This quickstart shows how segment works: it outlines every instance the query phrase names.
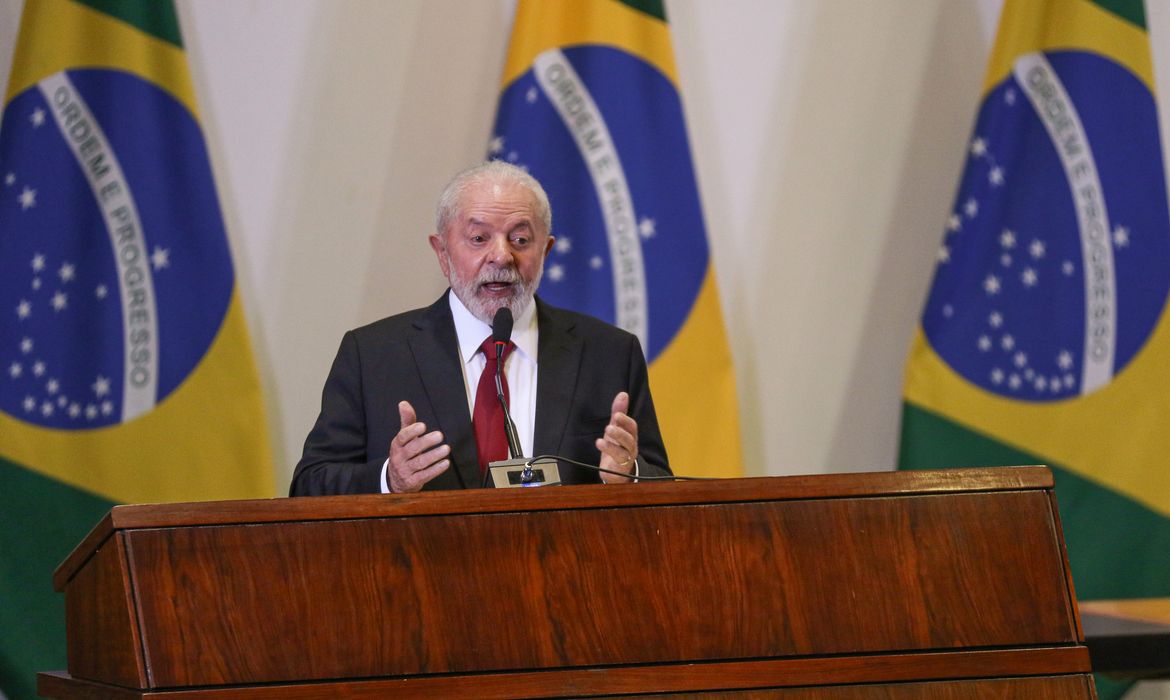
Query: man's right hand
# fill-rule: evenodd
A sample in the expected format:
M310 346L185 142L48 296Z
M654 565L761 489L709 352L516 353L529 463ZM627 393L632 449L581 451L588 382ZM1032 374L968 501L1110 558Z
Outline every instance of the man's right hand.
M417 421L416 412L408 401L401 401L398 406L401 424L400 430L391 442L387 472L387 485L391 493L417 492L428 482L450 467L449 457L450 447L443 443L443 434L438 431L426 432L426 425Z

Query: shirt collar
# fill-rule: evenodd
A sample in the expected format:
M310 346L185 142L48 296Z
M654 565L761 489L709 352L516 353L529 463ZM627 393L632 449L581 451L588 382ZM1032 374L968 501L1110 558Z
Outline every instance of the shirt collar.
M465 364L474 358L485 338L490 337L492 330L490 326L474 316L452 290L448 295L461 355ZM538 338L538 327L535 310L536 305L533 299L514 321L511 339L518 353L535 363L537 358Z

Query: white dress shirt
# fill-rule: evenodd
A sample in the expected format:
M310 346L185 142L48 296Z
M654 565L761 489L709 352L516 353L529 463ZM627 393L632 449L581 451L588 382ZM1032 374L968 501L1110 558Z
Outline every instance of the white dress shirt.
M539 334L534 302L530 302L514 321L511 339L515 346L505 359L504 372L509 391L509 412L514 422L521 449L526 457L532 457L536 405L538 340ZM491 326L476 318L452 291L448 296L455 326L469 414L474 415L475 402L479 381L488 360L480 350L483 341L491 336ZM381 491L389 494L387 477L388 457L382 468ZM427 426L428 432L436 426Z

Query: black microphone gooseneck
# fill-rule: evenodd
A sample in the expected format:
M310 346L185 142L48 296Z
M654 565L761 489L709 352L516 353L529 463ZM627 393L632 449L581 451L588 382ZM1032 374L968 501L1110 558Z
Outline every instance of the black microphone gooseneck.
M515 427L510 415L508 404L503 392L503 358L504 350L511 337L513 325L513 318L511 310L507 307L500 307L493 318L492 329L492 335L496 356L496 363L495 384L497 392L497 397L503 409L505 421L505 430L511 456L518 459L523 457Z

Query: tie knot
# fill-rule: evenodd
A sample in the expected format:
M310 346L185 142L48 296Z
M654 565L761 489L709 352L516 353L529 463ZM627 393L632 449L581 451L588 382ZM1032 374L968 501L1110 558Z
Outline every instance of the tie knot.
M484 354L488 362L491 363L496 361L496 356L495 343L490 335L481 345L480 349ZM503 351L501 355L501 359L506 360L507 356L515 346L510 340L504 344Z

